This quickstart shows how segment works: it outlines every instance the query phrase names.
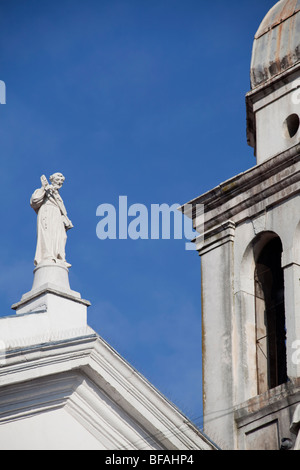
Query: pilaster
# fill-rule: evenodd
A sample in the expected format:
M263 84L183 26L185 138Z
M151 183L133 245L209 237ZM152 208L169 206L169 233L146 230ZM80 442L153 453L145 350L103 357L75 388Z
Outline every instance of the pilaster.
M234 304L233 300L234 256L233 243L235 226L230 221L205 234L203 247L200 251L201 259L203 327L202 332L203 368L204 416L204 429L206 434L211 436L221 448L232 448L234 440L234 429L232 420L228 411L224 416L224 410L230 410L233 406L233 347L232 336Z

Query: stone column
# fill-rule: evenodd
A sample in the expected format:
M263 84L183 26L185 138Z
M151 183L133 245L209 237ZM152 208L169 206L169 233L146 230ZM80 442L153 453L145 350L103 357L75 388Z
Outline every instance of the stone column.
M283 266L284 270L285 294L285 311L286 319L287 341L287 376L292 380L300 376L300 319L299 315L300 307L300 265L292 262Z
M235 226L232 222L228 222L206 234L204 244L199 253L201 257L202 289L202 311L203 371L204 413L204 431L223 449L234 449L234 424L231 413L233 406L233 340L232 336L234 303L233 284L234 275L233 270L233 247Z
M297 436L296 439L294 447L294 450L300 450L300 405L298 405L294 413L292 422L290 427L290 431Z

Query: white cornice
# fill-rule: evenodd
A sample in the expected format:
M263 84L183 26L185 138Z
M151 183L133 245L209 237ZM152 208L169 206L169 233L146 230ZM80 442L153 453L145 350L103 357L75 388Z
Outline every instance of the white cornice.
M37 387L35 406L26 408L26 392L23 393L24 398L22 406L12 399L9 419L22 414L38 412L44 407L67 406L68 411L82 421L96 437L105 434L105 422L109 422L111 439L111 447L118 442L118 433L125 433L125 437L133 448L142 448L150 444L167 449L210 449L215 448L187 418L99 336L90 334L89 336L66 339L50 343L33 345L29 347L8 351L5 365L0 366L0 397L5 395L5 391L12 388L20 391L23 387L36 379L42 383L51 383L57 393L53 391L52 400ZM113 403L117 412L107 410L103 415L103 405L104 395ZM0 419L4 419L8 403L0 399ZM126 432L120 423L122 414L128 417L126 427L132 421L136 426L130 425ZM72 373L87 377L79 386ZM74 381L73 385L63 379L66 375ZM144 439L142 431L137 433L137 427L144 431ZM120 418L116 426L117 414ZM68 386L72 389L69 393Z

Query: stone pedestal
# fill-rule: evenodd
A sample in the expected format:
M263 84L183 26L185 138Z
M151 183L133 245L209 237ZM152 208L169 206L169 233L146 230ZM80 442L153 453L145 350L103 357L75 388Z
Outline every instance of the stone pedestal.
M62 262L42 262L34 270L34 278L32 288L30 291L24 294L19 302L12 305L12 309L15 310L17 315L38 314L46 315L48 328L58 330L63 330L73 328L81 328L87 326L87 308L90 304L90 302L81 298L81 294L70 289L68 267Z
M70 288L68 273L68 269L64 262L54 262L44 261L37 266L34 270L34 279L32 287L32 291L39 289L46 284L50 284L56 286L61 290L68 291L72 290Z

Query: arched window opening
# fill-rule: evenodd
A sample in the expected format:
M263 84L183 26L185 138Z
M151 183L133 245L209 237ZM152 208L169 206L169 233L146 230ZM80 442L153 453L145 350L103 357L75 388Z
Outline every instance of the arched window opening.
M280 239L277 237L268 241L261 251L256 261L255 278L256 329L257 363L258 395L266 391L286 382L287 378L286 351L286 333L285 320L284 297L284 277L281 265L282 245Z

